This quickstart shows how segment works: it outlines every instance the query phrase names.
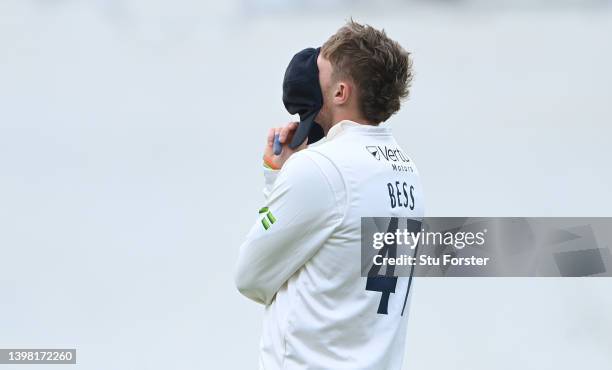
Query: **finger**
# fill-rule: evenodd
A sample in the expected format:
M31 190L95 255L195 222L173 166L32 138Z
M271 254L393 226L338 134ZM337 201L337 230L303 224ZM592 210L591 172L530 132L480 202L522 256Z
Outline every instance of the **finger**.
M291 131L295 130L296 129L297 129L299 122L295 121L288 123L288 125Z
M270 128L267 135L267 145L268 147L272 147L273 145L275 130L274 128Z
M282 144L285 144L287 138L288 132L288 125L284 126L283 126L280 131L280 135L279 139Z
M290 122L282 128L280 135L280 142L284 144L287 140L289 136L293 134L297 128L298 124L297 122Z
M291 122L288 126L288 131L286 139L287 143L288 143L292 140L294 136L297 131L299 124L298 122Z

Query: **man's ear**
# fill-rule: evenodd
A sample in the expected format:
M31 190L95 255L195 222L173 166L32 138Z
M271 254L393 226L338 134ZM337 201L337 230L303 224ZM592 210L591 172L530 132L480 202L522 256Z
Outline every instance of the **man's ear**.
M337 83L333 98L334 104L339 105L343 105L347 104L350 98L352 91L352 86L345 82L341 81Z

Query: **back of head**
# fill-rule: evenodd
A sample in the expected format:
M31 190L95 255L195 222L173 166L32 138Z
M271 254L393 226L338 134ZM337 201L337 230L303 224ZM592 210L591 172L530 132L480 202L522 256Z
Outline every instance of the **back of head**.
M350 79L356 87L360 109L363 116L370 122L377 124L385 121L400 109L401 101L408 96L413 75L410 54L406 51L395 41L387 37L385 30L378 30L368 25L363 25L351 20L325 42L321 49L322 56L329 60L333 66L333 79Z

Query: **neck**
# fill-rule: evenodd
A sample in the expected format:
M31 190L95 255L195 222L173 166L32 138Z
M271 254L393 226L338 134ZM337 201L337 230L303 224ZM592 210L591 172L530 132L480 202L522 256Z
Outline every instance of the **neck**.
M377 124L367 120L363 115L353 112L339 112L333 115L331 123L328 127L324 127L324 132L326 135L330 128L342 121L347 120L360 124L365 125L377 125Z

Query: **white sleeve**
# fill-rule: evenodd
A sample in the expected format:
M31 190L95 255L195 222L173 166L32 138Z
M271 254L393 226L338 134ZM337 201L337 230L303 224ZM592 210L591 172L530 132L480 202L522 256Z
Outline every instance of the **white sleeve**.
M276 170L264 167L264 188L263 192L264 196L264 200L267 202L276 179L278 176L279 170Z
M269 305L282 285L318 251L342 220L345 206L342 200L334 190L328 177L312 157L313 153L297 152L284 165L273 184L265 206L260 209L257 219L241 247L235 273L235 283L241 293L254 301Z

